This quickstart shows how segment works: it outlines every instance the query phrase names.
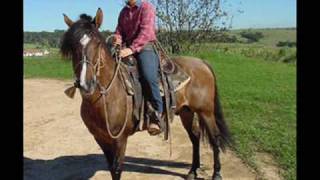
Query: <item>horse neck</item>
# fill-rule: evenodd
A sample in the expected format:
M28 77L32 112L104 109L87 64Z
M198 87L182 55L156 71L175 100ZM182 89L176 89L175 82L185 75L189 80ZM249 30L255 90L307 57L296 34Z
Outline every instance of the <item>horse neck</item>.
M101 51L101 60L104 65L103 66L100 70L100 74L97 78L100 84L106 88L110 83L114 75L116 68L116 63L114 59L112 57L109 52L107 52L105 48L102 48Z

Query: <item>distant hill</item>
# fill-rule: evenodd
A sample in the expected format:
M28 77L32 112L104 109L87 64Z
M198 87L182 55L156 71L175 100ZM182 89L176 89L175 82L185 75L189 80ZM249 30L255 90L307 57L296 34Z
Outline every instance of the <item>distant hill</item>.
M276 46L276 44L280 41L287 41L296 42L296 28L265 28L263 29L243 29L231 30L230 33L234 35L236 35L237 38L241 39L240 34L240 32L244 31L249 30L256 32L263 32L261 33L265 36L256 44L260 44L268 46Z

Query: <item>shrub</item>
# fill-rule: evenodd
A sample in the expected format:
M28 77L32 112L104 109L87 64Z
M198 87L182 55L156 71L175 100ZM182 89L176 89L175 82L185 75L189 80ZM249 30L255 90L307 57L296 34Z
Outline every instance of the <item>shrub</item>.
M277 44L278 47L286 47L284 46L289 47L296 47L296 42L286 41L279 41Z
M257 42L262 38L264 37L264 36L262 32L255 32L248 30L250 31L243 31L240 33L241 37L246 38L248 43Z

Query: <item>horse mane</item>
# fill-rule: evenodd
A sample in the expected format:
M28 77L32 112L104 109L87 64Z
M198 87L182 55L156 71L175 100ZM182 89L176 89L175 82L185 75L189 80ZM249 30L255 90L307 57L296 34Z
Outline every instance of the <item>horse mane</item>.
M92 22L92 17L89 15L85 14L82 14L78 17L80 17L80 19L86 20L90 22Z
M60 52L62 56L68 59L75 58L80 58L82 54L82 46L80 43L80 39L86 34L92 37L98 38L102 43L105 48L107 46L106 45L103 37L96 27L95 28L94 19L89 15L85 14L81 14L78 21L77 21L66 31L62 37L60 47Z

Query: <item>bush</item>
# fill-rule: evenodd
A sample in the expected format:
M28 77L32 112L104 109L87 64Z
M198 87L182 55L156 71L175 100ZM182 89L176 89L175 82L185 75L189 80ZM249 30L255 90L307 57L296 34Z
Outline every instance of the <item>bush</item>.
M296 42L286 41L280 41L277 43L277 47L296 47Z
M239 41L235 35L231 35L225 32L214 32L210 34L208 40L207 38L207 42L213 42L228 43L232 43L239 42Z
M248 43L257 42L262 38L264 37L263 33L261 32L245 31L243 31L240 33L241 37L246 38L248 41Z
M290 51L290 49L288 48L284 49L280 49L279 52L279 61L287 63L292 63L296 62L296 52L294 51Z

